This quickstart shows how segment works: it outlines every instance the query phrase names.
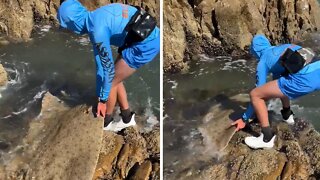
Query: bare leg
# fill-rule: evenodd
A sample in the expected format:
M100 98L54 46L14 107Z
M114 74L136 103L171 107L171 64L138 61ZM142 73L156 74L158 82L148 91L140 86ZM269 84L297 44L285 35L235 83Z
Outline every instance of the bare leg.
M127 109L129 108L126 91L122 81L131 75L137 70L134 69L129 67L123 59L119 56L117 59L115 66L115 75L112 83L112 87L110 93L107 103L107 115L111 115L113 113L118 97L118 101L120 105L121 109Z
M128 66L126 62L120 57L117 57L120 59L116 62L115 69L115 76L113 80L112 85L116 85L124 80L133 74L136 70L137 69L134 69Z
M123 110L127 109L129 108L129 104L128 103L126 90L124 85L123 82L120 83L116 86L118 87L117 90L117 97L119 105L122 111Z
M107 110L106 114L109 115L111 115L113 113L115 105L117 101L117 91L118 87L116 86L112 86L110 91L109 96L107 103Z
M258 87L254 89L250 92L251 101L255 110L257 116L259 120L262 127L268 127L269 125L268 114L267 107L265 103L265 100L268 100L272 98L276 98L285 99L287 98L280 90L278 86L277 80L275 80L270 82L260 87Z
M290 106L290 101L288 97L284 96L283 98L280 98L283 106L283 108L289 108Z

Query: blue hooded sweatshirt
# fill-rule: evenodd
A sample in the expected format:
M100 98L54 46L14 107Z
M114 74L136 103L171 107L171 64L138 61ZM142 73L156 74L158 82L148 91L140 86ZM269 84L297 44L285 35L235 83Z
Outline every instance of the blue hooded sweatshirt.
M111 48L111 44L118 47L123 46L127 32L124 30L126 25L137 10L136 8L131 6L117 3L107 5L90 12L77 0L66 0L60 5L57 16L62 28L66 28L77 34L89 34L90 39L93 46L97 72L96 81L97 89L97 96L102 100L107 100L109 95L115 73ZM154 31L142 42L146 42L153 39L159 35Z
M285 71L285 70L279 62L279 59L286 49L289 48L295 51L300 49L303 47L292 44L285 44L277 46L272 46L267 38L263 35L255 35L252 41L252 43L250 49L250 53L257 59L258 63L256 71L256 87L262 86L263 85L267 82L267 78L269 73L272 73L273 79L277 79L281 77L281 76ZM250 103L246 111L243 115L242 118L246 121L253 117L254 111L252 104Z

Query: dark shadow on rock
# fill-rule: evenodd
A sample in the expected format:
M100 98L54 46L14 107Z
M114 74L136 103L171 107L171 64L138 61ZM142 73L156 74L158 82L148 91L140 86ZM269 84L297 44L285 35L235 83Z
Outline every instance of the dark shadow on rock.
M241 130L247 133L252 135L253 136L258 137L260 134L256 131L254 129L251 124L252 123L250 123L246 125L244 129Z

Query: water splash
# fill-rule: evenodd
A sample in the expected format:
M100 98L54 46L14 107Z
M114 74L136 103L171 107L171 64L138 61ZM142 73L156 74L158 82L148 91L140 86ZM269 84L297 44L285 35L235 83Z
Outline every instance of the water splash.
M146 123L147 122L144 128L145 133L146 132L148 132L152 131L153 127L158 124L159 124L159 120L157 118L154 114L152 108L153 110L152 105L152 98L148 97L148 98L147 102L148 100L147 106L145 111L144 116L147 117Z

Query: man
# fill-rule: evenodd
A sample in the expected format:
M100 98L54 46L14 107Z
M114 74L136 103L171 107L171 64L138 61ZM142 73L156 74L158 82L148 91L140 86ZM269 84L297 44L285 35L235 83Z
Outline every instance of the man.
M61 27L72 31L78 34L88 34L93 45L97 73L96 84L97 85L96 92L99 100L97 106L97 116L101 116L105 118L104 129L107 130L114 129L118 130L135 124L134 113L130 111L125 88L122 81L134 73L140 67L149 62L159 53L160 47L160 32L153 17L144 11L132 6L121 4L110 4L99 8L90 12L77 0L66 0L60 6L57 16ZM120 106L122 121L115 125L112 116L115 105L118 100ZM119 54L114 64L110 45L119 46Z
M246 124L255 112L262 128L262 134L258 137L248 137L245 139L245 143L252 148L272 148L276 136L270 127L268 117L268 113L265 101L274 98L280 98L283 106L281 113L284 121L290 124L294 124L294 120L293 113L290 109L290 103L289 99L294 99L312 92L320 88L320 83L319 79L320 75L320 62L313 59L314 57L314 52L310 49L292 44L285 44L277 46L272 46L266 37L262 35L257 35L253 38L250 52L257 58L258 62L256 76L257 83L255 87L250 93L251 102L243 116L231 124L237 126L237 131L245 127ZM269 72L273 74L273 81L266 83ZM302 66L297 69L296 70L298 59L304 62ZM288 57L290 62L286 63L285 57ZM293 72L292 68L298 72ZM290 68L291 64L295 67ZM294 63L290 64L292 59Z

